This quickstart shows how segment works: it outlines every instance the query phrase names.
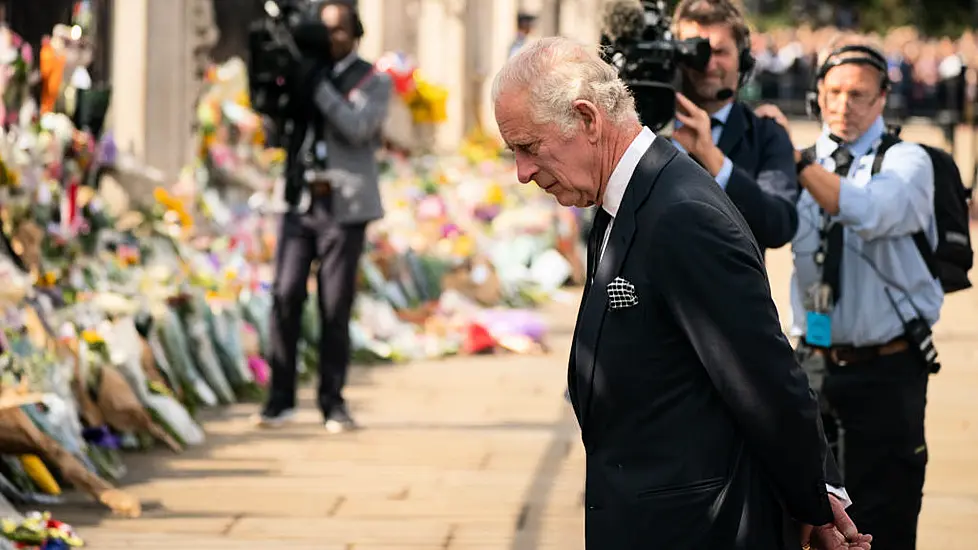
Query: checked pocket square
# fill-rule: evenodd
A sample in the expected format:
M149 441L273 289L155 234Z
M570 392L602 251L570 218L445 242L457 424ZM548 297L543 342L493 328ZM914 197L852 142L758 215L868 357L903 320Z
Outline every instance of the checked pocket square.
M620 309L632 307L638 304L638 298L635 287L632 283L620 277L616 277L612 282L607 285L609 304L610 309Z

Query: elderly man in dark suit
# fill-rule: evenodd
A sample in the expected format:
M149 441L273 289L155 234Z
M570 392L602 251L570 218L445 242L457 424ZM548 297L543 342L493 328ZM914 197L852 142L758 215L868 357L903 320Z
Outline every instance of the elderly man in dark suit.
M392 86L390 79L357 55L356 46L364 31L353 1L331 0L314 4L331 36L330 62L320 72L315 66L305 71L311 83L306 116L297 117L288 151L286 198L291 207L284 217L277 247L272 319L270 324L272 381L268 400L258 420L262 426L276 426L293 417L295 404L297 343L310 268L313 260L319 260L317 277L320 321L318 405L324 415L327 432L342 432L356 427L342 395L350 358L349 326L359 260L364 248L366 224L384 216L378 184L379 169L375 154L381 144L381 131L387 115Z
M798 219L795 203L800 192L794 162L794 148L787 132L772 120L758 117L745 105L735 100L736 94L748 80L755 62L752 56L749 28L740 11L731 0L680 0L673 15L674 31L678 39L703 38L709 40L712 52L708 66L702 72L686 67L682 68L682 91L677 98L677 117L673 139L675 144L695 158L726 192L743 216L762 250L781 247L791 241L797 231Z
M669 142L641 126L631 96L613 67L603 62L595 51L566 38L545 38L508 61L494 82L495 115L502 136L515 154L519 181L534 182L564 206L599 206L589 242L587 281L573 340L568 381L587 456L585 543L590 549L769 550L792 548L869 548L870 536L859 534L836 497L827 494L827 482L839 486L821 430L818 405L780 327L760 252L741 214L708 173ZM797 521L794 534L784 527Z

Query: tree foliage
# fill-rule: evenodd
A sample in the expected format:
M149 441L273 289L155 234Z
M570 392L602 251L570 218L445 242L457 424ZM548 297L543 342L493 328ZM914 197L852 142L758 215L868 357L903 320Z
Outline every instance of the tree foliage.
M922 34L935 37L960 35L964 31L978 26L978 0L838 0L826 2L815 0L739 0L744 4L751 16L761 28L786 25L796 25L799 21L806 20L818 26L832 24L831 13L836 6L852 7L858 15L859 30L866 32L883 32L894 27L909 25L916 26Z

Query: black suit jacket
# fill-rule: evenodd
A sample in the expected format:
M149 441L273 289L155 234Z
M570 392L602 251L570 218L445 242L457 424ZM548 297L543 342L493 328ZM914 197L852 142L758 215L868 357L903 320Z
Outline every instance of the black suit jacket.
M794 157L794 147L786 130L772 119L758 117L748 108L740 103L734 103L728 118L722 130L717 146L732 162L733 170L726 186L727 194L742 214L761 248L762 256L765 249L778 248L791 241L799 227L796 203L800 190L797 179Z
M779 550L799 541L785 539L786 516L817 526L832 521L823 471L827 451L819 422L818 404L780 326L760 252L742 216L709 174L662 137L657 137L630 180L593 282L586 287L574 337L568 381L587 456L586 505L586 539L589 550L670 549ZM638 305L610 310L607 285L619 276L635 285Z

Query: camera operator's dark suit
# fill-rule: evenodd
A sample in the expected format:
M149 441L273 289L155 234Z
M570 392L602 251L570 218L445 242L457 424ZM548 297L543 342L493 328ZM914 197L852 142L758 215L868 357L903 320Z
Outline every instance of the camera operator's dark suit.
M770 248L780 248L792 240L798 227L798 217L795 204L800 191L797 181L794 159L794 147L786 131L773 120L757 117L749 108L738 102L732 102L711 116L713 141L730 162L715 178L744 217L763 253ZM678 149L683 150L682 146L673 140Z
M758 117L743 104L734 101L722 129L717 146L732 163L733 168L724 190L746 220L763 253L767 248L779 248L791 241L797 231L798 221L796 202L800 191L797 180L794 157L794 147L786 131L773 120Z
M320 261L317 277L321 331L319 349L320 382L318 400L324 416L343 403L342 392L348 368L350 352L349 325L359 259L364 247L366 224L384 215L378 184L378 166L375 155L381 143L381 131L387 116L392 86L388 76L375 71L371 64L355 56L338 62L330 79L319 80L305 108L316 109L305 117L298 117L289 152L286 200L292 207L283 217L277 252L271 332L272 387L265 414L276 415L295 406L297 344L311 263L316 259ZM301 151L309 146L305 139L307 126L322 115L321 139L326 145L326 180L310 186L301 179L306 167ZM305 186L310 200L302 201Z

